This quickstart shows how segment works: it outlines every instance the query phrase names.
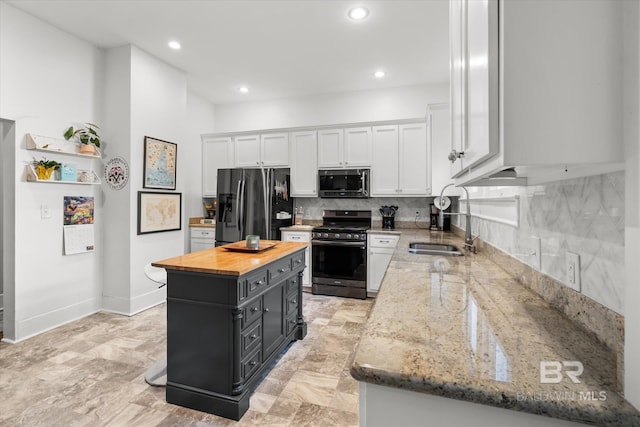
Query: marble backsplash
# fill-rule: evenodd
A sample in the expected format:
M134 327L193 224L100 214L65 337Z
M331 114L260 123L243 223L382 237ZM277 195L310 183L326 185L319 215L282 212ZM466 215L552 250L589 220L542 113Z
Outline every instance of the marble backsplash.
M541 241L542 257L539 271L561 282L566 282L566 252L574 252L580 254L580 271L583 294L620 314L624 314L624 171L608 174L562 181L545 185L525 187L485 187L469 188L471 198L519 196L519 227L479 218L472 218L472 233L488 243L533 267L535 263L531 255L530 236L539 237ZM395 221L414 221L416 210L420 213L417 226L428 227L430 197L408 198L331 199L309 198L296 198L296 205L304 208L306 220L320 220L324 209L359 209L372 210L374 221L380 220L379 207L383 205L397 205L399 209ZM464 220L458 217L458 225L464 228Z
M566 283L566 252L572 252L580 254L580 274L583 294L620 314L624 314L624 204L625 180L624 171L607 174L569 180L538 186L505 188L501 187L470 188L470 198L494 197L506 193L518 196L520 204L519 227L512 226L478 218L472 218L472 234L531 266L535 266L530 243L530 237L541 237L541 272L561 282ZM458 219L458 225L464 228L464 223Z

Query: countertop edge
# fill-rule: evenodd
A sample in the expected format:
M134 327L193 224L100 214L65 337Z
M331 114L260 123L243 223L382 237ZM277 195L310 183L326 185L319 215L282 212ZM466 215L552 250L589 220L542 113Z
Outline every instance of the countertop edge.
M570 408L558 404L554 401L539 401L527 399L518 399L517 394L507 393L501 390L489 390L482 388L476 388L470 385L457 383L435 382L431 379L393 375L386 371L370 366L362 366L354 362L350 369L351 376L358 381L376 385L389 387L472 403L564 420L606 426L630 426L639 424L631 424L621 423L621 416L625 416L640 423L640 418L630 405L627 413L618 412L589 411L582 407L577 406ZM566 414L571 411L571 416Z

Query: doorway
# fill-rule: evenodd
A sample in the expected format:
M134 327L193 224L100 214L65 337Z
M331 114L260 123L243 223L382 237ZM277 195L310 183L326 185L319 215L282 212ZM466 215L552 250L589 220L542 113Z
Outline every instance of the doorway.
M14 272L13 268L15 256L14 252L15 242L14 217L13 208L15 204L15 144L15 121L0 118L0 253L0 339L11 340L15 339L13 294Z

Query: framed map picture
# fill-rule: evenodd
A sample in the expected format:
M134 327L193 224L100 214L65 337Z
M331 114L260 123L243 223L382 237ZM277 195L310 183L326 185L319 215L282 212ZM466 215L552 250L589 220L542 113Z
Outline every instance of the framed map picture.
M181 229L181 193L150 192L138 191L138 228L137 233L138 235L150 233L179 230Z
M177 144L161 140L147 136L145 136L144 143L143 188L174 190L176 189L177 148Z

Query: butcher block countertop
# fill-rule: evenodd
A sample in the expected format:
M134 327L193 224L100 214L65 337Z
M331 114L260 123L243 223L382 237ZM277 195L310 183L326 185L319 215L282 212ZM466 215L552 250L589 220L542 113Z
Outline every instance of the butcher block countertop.
M261 244L275 243L273 247L257 253L249 252L237 252L227 250L222 246L187 254L152 263L153 266L167 269L234 276L239 276L271 263L307 247L306 243L261 240Z

